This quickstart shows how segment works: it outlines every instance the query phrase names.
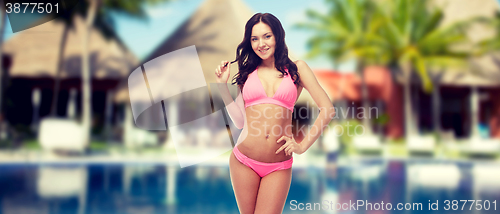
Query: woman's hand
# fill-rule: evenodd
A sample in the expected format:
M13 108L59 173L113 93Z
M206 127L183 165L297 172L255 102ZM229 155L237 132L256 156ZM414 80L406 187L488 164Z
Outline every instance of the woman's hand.
M216 82L219 83L227 83L230 73L230 69L231 63L230 63L227 61L222 61L220 65L215 69L216 78ZM227 66L225 68L224 66L227 62Z
M279 143L284 140L287 142L279 148L276 152L276 154L277 154L283 150L287 156L292 154L293 153L301 154L305 152L306 151L302 148L301 144L298 144L293 137L293 134L291 138L287 136L283 136L277 140L277 143Z

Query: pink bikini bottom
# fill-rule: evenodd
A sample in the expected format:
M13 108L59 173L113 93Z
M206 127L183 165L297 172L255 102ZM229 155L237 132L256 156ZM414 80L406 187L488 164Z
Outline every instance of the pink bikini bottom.
M270 173L275 171L280 170L291 168L293 161L293 157L290 159L285 161L272 163L266 163L257 161L250 158L246 156L239 151L237 147L233 147L233 152L235 156L239 161L253 170L261 177L263 177Z

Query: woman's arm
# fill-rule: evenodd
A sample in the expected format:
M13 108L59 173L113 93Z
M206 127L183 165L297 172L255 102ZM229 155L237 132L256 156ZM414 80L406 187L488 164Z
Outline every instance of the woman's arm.
M320 137L324 130L328 125L335 115L335 110L331 101L328 96L324 90L320 85L317 80L314 74L308 65L302 60L299 60L296 62L300 76L300 79L303 86L309 93L312 97L319 109L320 113L311 127L305 137L300 144L302 152L304 152Z
M215 70L216 80L218 87L220 93L229 115L235 125L238 129L242 129L244 125L245 121L245 112L244 103L241 91L238 95L235 102L231 96L227 84L229 77L231 64L227 61L221 61L221 63Z
M237 98L234 101L230 94L227 84L219 84L221 83L217 84L221 95L229 115L231 119L235 125L238 129L242 129L244 125L245 113L244 102L242 96L242 94L239 90Z

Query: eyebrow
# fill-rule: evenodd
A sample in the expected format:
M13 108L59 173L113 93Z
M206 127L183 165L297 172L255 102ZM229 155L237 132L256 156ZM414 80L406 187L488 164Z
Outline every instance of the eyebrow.
M272 32L268 32L262 35L266 36L264 35L269 34ZM254 37L258 37L256 36L251 36L251 38Z

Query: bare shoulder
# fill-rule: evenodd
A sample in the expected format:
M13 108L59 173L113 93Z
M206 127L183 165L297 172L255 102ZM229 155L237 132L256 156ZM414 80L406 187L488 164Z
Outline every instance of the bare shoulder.
M300 76L301 84L309 93L312 97L318 107L325 109L329 109L333 108L332 104L328 96L316 78L312 70L304 60L298 60L294 62L296 65Z
M302 60L297 60L293 62L296 64L297 68L298 71L301 76L303 73L312 73L312 71L306 62Z
M299 67L302 67L307 66L308 68L308 66L306 62L302 60L298 60L294 61L294 62L299 69L301 68Z
M297 67L297 71L299 74L301 79L301 83L300 84L305 87L304 83L304 79L306 82L312 78L314 79L314 75L311 69L305 61L301 60L297 60L293 62L295 63Z

